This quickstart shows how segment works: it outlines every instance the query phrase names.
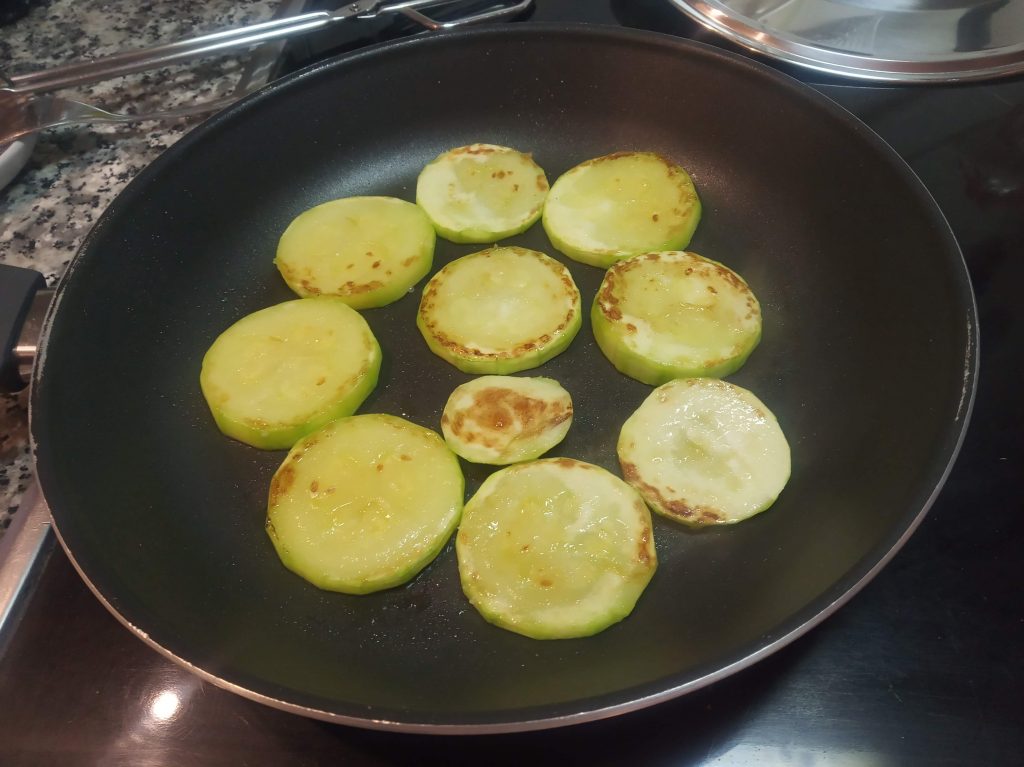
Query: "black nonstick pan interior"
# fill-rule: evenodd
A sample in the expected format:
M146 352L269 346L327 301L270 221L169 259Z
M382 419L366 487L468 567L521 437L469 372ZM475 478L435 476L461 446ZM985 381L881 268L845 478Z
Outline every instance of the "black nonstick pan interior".
M684 693L751 663L825 617L883 564L921 519L955 456L973 399L977 326L967 271L947 225L930 197L899 158L855 118L803 86L758 65L697 44L623 30L516 25L392 44L320 66L279 83L200 127L146 170L113 205L89 237L60 289L31 397L39 478L63 543L87 581L108 606L143 639L223 686L292 711L364 726L448 732L530 729L606 716ZM281 567L263 530L267 483L284 454L259 451L227 439L214 426L198 389L199 360L216 335L242 315L292 297L272 264L277 238L294 215L317 203L347 195L384 194L411 200L420 167L448 147L486 141L530 151L552 179L582 160L620 150L653 150L672 157L692 172L705 212L690 248L744 275L763 305L763 342L732 381L753 390L777 415L793 447L793 478L774 508L741 525L695 533L661 518L654 523L660 569L630 618L591 639L539 642L487 625L461 595L452 546L408 586L359 598L319 591ZM419 287L394 305L364 312L385 353L380 385L360 411L400 414L435 429L449 392L468 377L431 355L414 326ZM576 419L568 438L554 452L618 469L614 447L620 425L651 388L617 374L598 350L586 325L570 349L535 372L558 379L574 397ZM565 259L589 306L603 272ZM507 241L555 254L539 225ZM439 242L434 269L478 247ZM490 470L464 464L470 494Z

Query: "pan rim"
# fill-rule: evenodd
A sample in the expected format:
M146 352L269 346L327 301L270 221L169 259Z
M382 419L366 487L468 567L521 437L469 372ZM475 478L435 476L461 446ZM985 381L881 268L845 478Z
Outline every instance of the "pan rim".
M750 69L757 77L767 77L841 120L900 172L916 195L927 202L932 219L959 256L966 310L967 336L964 364L964 392L954 421L960 424L942 474L922 506L820 596L777 627L777 636L748 645L714 670L697 669L681 675L689 680L640 695L631 694L628 687L613 694L627 701L587 707L594 698L541 705L537 709L585 709L524 719L515 718L515 710L491 711L494 721L449 723L365 717L302 705L273 697L211 673L169 650L116 609L81 567L52 514L54 531L73 566L102 604L125 627L166 658L216 686L262 704L315 719L371 729L424 734L496 734L548 729L599 720L643 709L693 692L756 664L809 632L850 600L887 565L915 531L941 491L961 450L973 408L978 378L978 312L965 261L946 220L933 197L903 158L857 117L809 86L762 64L701 43L662 34L590 24L525 24L448 32L384 44L319 63L275 82L197 127L142 171L107 209L85 239L62 278L47 316L33 378L29 412L31 449L38 466L39 458L36 424L37 382L45 376L46 349L52 323L58 312L64 290L87 251L137 192L168 165L210 134L241 118L263 101L327 70L345 69L408 47L425 48L435 45L457 45L461 40L552 35L661 46L682 55L711 56L729 67ZM45 501L47 492L40 481L40 489Z

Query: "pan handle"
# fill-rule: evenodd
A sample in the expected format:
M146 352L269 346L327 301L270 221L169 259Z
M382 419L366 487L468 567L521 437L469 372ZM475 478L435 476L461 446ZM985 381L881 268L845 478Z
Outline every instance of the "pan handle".
M0 264L0 391L11 393L21 390L28 383L42 327L42 322L54 292L46 288L43 276L34 270Z

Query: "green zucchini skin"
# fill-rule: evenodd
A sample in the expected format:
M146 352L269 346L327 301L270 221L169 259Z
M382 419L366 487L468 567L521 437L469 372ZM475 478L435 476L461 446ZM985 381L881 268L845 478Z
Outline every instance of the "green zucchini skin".
M618 261L641 253L684 249L690 242L702 216L702 204L690 175L674 161L653 152L618 152L581 163L558 178L549 192L542 216L542 224L553 246L568 257L585 264L606 269Z
M450 263L437 272L425 285L417 317L417 326L431 351L463 372L481 375L505 375L538 367L567 349L582 325L581 297L571 275L561 263L538 251L509 246L492 248L465 256Z
M540 377L497 376L480 376L457 387L449 397L441 417L442 433L446 442L453 451L467 461L492 465L505 465L535 459L562 441L571 427L573 410L571 395L555 379Z
M503 146L479 143L447 150L425 166L417 178L416 202L427 214L439 236L456 243L475 244L492 243L526 231L540 218L549 187L545 173L534 161L531 155Z
M741 368L762 339L762 316L759 302L743 278L721 263L684 251L664 251L638 255L618 262L608 270L591 306L590 317L595 339L602 352L619 372L645 383L656 386L678 378L727 376ZM652 308L664 306L674 313L672 321L662 320Z
M338 419L297 442L275 473L268 496L266 531L283 565L320 589L356 595L367 594L398 586L411 580L441 552L461 519L465 487L459 462L437 433L399 417L383 414L365 414Z
M199 383L217 427L229 437L263 450L288 449L299 439L335 419L352 414L376 387L382 359L381 348L365 320L339 297L325 296L285 302L245 316L227 329L214 341L203 360ZM315 344L317 351L312 352L309 339L323 339ZM329 338L340 342L328 351ZM288 397L276 394L284 390Z
M617 447L623 477L640 492L649 507L660 515L692 527L734 524L764 511L774 504L791 476L791 449L774 414L751 391L719 379L707 378L675 379L655 389L622 426Z
M406 295L431 269L436 241L434 229L426 214L415 204L394 197L365 196L343 198L323 203L303 212L291 222L279 240L275 263L282 277L292 290L301 297L335 294L355 309L375 308L390 304Z
M656 571L657 561L650 511L633 488L605 469L569 458L552 458L515 464L490 475L466 505L456 538L456 550L463 592L487 623L535 639L567 639L592 636L629 616Z

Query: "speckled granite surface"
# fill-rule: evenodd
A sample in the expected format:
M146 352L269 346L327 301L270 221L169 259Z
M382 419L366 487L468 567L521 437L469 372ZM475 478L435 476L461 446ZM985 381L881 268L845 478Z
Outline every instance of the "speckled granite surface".
M202 118L182 122L62 128L42 134L27 168L0 194L0 262L40 270L50 285L55 284L96 219L129 180ZM268 19L282 3L276 0L35 0L28 15L0 29L0 67L11 75L129 48L140 47ZM247 53L122 78L105 83L75 89L68 94L112 110L140 113L231 94L239 83ZM33 475L27 440L27 394L0 396L0 536L7 528Z

